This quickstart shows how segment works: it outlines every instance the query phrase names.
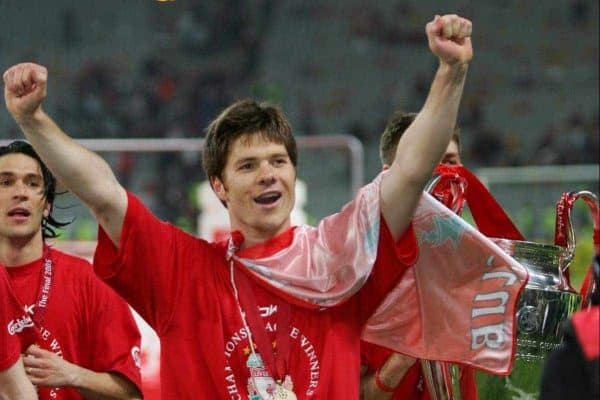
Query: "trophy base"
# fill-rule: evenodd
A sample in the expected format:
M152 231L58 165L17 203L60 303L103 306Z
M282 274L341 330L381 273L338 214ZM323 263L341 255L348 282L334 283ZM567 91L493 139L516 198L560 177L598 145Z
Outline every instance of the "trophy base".
M476 372L476 379L479 398L487 400L510 400L514 399L525 400L535 400L539 399L539 389L543 368L543 364L533 364L516 358L513 371L509 376L497 376L488 374L481 372Z

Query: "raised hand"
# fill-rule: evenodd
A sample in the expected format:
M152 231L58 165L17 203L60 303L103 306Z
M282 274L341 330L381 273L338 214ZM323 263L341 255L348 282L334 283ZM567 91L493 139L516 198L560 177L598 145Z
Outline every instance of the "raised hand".
M3 77L5 86L4 90L5 100L7 108L15 120L20 123L34 116L36 112L41 111L41 105L46 96L47 80L47 69L43 66L32 63L21 63L10 68L4 73Z
M443 62L450 65L459 64L466 64L470 62L473 57L473 52L471 40L472 25L471 21L454 14L441 16L436 15L434 19L426 25L426 30L429 46L432 52Z

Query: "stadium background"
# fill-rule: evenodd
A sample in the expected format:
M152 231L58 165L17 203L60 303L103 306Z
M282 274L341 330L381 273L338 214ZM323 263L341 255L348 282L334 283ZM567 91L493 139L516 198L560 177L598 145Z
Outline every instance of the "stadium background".
M154 139L201 138L207 122L234 99L252 97L280 104L290 119L297 135L307 141L332 135L350 135L362 148L362 165L353 165L347 147L301 148L299 176L307 185L305 211L311 222L338 209L349 197L357 167L363 182L378 173L377 140L387 118L397 108L416 112L423 102L437 62L428 50L423 26L436 13L456 12L473 20L475 58L471 66L460 113L464 164L477 172L529 240L552 243L554 234L554 205L563 191L588 189L598 193L599 125L598 80L598 1L588 0L524 1L511 0L447 1L422 0L336 1L262 0L164 1L142 0L68 1L0 0L0 67L3 71L16 62L33 61L49 67L49 95L45 108L74 138L115 140L123 138ZM158 215L195 233L199 227L198 186L204 179L198 152L107 151L103 152L123 183L139 195ZM62 240L93 241L97 232L93 220L78 202L67 194L58 197L57 214L75 221L63 232ZM586 206L575 206L575 224L578 240L577 258L573 265L576 286L592 255L591 224ZM0 115L0 141L22 137L3 106Z

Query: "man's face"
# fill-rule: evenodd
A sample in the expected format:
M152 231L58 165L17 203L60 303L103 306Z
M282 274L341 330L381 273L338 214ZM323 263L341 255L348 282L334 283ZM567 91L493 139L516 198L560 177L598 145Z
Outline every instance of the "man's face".
M446 164L457 165L461 163L458 144L452 139L449 144L441 161L442 164Z
M30 239L41 232L41 219L49 214L50 206L46 201L43 192L44 184L40 166L36 160L24 154L18 153L10 153L0 157L0 240L9 239Z
M254 243L264 241L284 231L290 227L290 214L295 202L295 189L296 171L283 144L268 142L259 135L243 135L232 143L226 165L223 171L223 180L214 177L211 182L218 197L227 204L232 230L240 230L248 240Z

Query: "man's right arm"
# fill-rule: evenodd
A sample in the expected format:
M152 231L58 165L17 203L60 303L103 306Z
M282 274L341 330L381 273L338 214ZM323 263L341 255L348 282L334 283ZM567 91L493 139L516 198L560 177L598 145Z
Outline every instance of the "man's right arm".
M35 389L27 377L23 366L23 362L20 357L12 366L5 370L0 372L0 400L34 400L38 399Z
M54 387L69 387L76 390L84 397L89 400L108 399L119 400L117 399L138 400L142 398L139 390L133 382L124 376L115 371L103 372L94 371L73 363L69 362L53 352L32 345L26 351L24 361L29 379L37 386Z
M415 363L416 359L397 353L393 353L379 369L372 373L365 373L361 375L360 387L360 400L387 400L392 398L396 389L400 384L402 380L410 368Z
M42 103L46 96L47 72L45 67L31 63L22 63L9 68L4 74L5 91L4 91L7 108L33 147L58 180L70 190L88 206L115 246L119 247L121 230L127 207L127 197L125 189L120 185L110 167L101 157L78 144L63 132L60 127L42 110Z

